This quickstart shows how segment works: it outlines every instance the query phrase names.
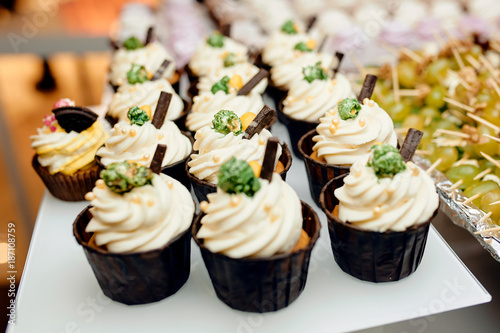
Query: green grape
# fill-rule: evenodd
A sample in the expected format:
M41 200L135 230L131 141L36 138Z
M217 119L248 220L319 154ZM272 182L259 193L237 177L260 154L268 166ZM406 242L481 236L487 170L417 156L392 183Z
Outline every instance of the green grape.
M386 109L387 112L395 122L401 122L410 114L411 110L410 106L407 104L402 102L400 103L394 104Z
M429 143L432 141L433 137L433 132L432 128L428 127L424 127L423 131L422 129L423 135L421 141L421 145L425 143Z
M488 107L484 110L483 111L483 118L492 123L495 125L500 126L500 108L496 105L493 107Z
M445 59L439 59L434 62L430 64L427 68L425 72L424 81L429 84L433 85L434 84L438 84L439 82L440 81L445 79L447 75L447 70L449 69L449 65L447 60Z
M482 158L482 156L476 153L476 152L473 146L471 145L466 145L465 147L461 147L463 150L465 155L466 153L469 159L478 159Z
M490 136L495 136L495 132L491 129L481 124L477 126L478 133L480 137L480 142L485 142L476 144L473 145L474 150L479 156L481 151L491 156L493 156L497 154L499 145L498 143L488 138L483 137L482 135L487 134L492 135Z
M454 183L461 179L463 180L463 184L459 188L463 190L471 185L474 181L473 179L480 171L478 167L471 165L463 165L451 167L446 173L446 176Z
M482 196L480 203L480 207L483 211L487 213L492 212L491 219L494 221L498 221L500 218L500 204L490 205L490 204L495 202L500 201L500 190L492 190Z
M432 156L437 148L436 149L436 145L434 143L429 141L430 142L421 142L419 149L430 152L428 153L430 154L425 156Z
M417 71L417 63L414 61L402 61L397 64L398 78L399 82L402 87L407 88L415 88L418 78Z
M487 160L482 158L478 161L479 165L480 172L481 171L483 171L489 168L492 170L496 171L496 167L494 164ZM499 171L500 173L500 168Z
M498 168L493 166L491 167L493 171L496 176L500 177L500 168Z
M440 158L441 158L441 162L440 163L437 167L436 169L442 172L444 172L447 170L457 161L458 157L458 151L453 147L440 147L435 149L434 153L430 156L430 161L433 163L439 159Z
M479 207L481 202L482 197L484 194L494 190L498 190L499 188L498 184L496 182L492 181L477 181L473 183L473 184L466 188L464 192L465 196L470 197L478 193L482 194L476 199L472 202L478 207Z
M424 120L421 116L414 114L410 114L404 119L403 123L403 127L406 128L413 128L417 129L421 131L424 129Z
M489 90L486 88L484 88L478 93L477 98L477 103L487 103L487 108L494 108L498 100L496 97L496 94L494 94Z
M432 127L434 131L439 130L437 129L442 129L454 131L459 131L459 129L457 125L449 119L442 119L440 120L432 123Z
M473 45L470 51L469 52L470 55L476 59L479 59L480 55L484 54L482 48L478 45Z
M426 106L422 108L419 113L424 119L426 119L430 117L432 120L441 118L441 113L435 108L428 106Z
M462 100L466 100L467 98L468 90L462 85L458 85L455 89L455 99Z
M396 104L394 95L392 92L388 92L388 94L384 95L384 100L379 103L377 102L382 109L386 110L386 111L392 107Z
M433 86L429 94L425 97L425 101L426 105L437 108L438 109L442 108L447 103L442 99L446 96L446 92L445 88L440 85Z

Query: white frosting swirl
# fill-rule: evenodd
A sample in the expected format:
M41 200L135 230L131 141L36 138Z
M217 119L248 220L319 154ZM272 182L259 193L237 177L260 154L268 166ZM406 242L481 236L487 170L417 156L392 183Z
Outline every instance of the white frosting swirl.
M214 193L207 195L209 203L206 214L201 221L202 225L196 236L204 241L204 246L212 252L226 255L233 258L257 257L264 258L283 253L290 253L300 237L303 221L300 201L294 190L275 173L270 184L267 180L261 180L261 189L255 193L253 197L249 197L245 194L228 194L219 189Z
M344 75L337 73L335 79L319 80L315 80L310 83L305 79L293 82L288 93L287 97L283 102L283 112L292 118L312 122L318 121L327 111L335 107L340 100L350 97L355 97L349 81Z
M263 129L259 135L255 135L249 140L243 138L243 134L237 135L230 133L226 135L219 133L209 126L205 126L196 132L193 149L198 152L191 155L191 161L188 162L189 172L198 178L216 184L218 181L219 168L232 157L249 162L256 161L261 165L263 164L264 155L267 141L272 135L268 130ZM276 165L282 153L282 147L278 145L275 164Z
M164 174L158 175L154 174L151 185L147 185L135 188L131 191L122 195L112 192L100 179L89 196L93 198L89 204L93 206L90 210L93 217L86 228L86 233L94 232L96 245L105 247L111 253L128 253L139 252L157 249L168 243L178 235L189 228L194 214L194 203L188 190L178 181Z
M239 43L228 37L223 37L223 47L219 48L210 46L204 39L202 46L201 44L189 62L189 67L194 74L200 77L212 73L218 69L223 68L223 61L225 56L229 53L234 53L238 63L248 62L248 48L242 44Z
M215 114L221 110L230 110L236 113L239 117L248 112L253 112L256 116L263 107L264 103L261 95L252 93L245 96L241 95L239 96L233 93L227 94L223 91L217 91L215 95L210 92L204 93L198 96L194 97L192 109L186 119L186 126L191 131L196 131L202 127L211 124Z
M239 75L242 79L243 86L244 85L259 72L259 68L254 65L250 63L241 63L233 66L227 67L222 67L217 69L212 73L208 75L201 77L197 86L200 95L205 92L210 92L213 85L219 81L225 76L232 77L235 75ZM267 86L268 82L267 78L263 78L251 91L251 93L259 94L263 94Z
M396 231L404 231L409 227L427 221L438 207L439 199L434 183L427 173L411 162L407 162L407 168L392 178L378 178L371 167L366 166L367 158L363 158L352 166L350 174L344 178L344 186L335 190L335 195L339 201L339 220L347 221L363 229L381 232L389 230Z
M311 37L304 33L300 32L296 34L288 34L280 30L274 32L271 36L268 42L264 48L262 52L262 61L270 66L274 66L279 63L294 56L294 48L297 43L303 42L307 42Z
M150 166L156 149L158 144L165 144L167 149L161 166L167 166L185 159L192 151L192 147L190 139L184 135L172 121L165 120L162 127L158 129L148 121L144 125L140 126L135 124L131 125L130 122L121 122L115 125L111 131L112 136L104 142L104 146L97 151L96 155L101 157L101 163L105 165L126 160L135 162L148 167Z
M169 60L170 62L166 70L162 73L162 78L169 79L174 75L175 69L175 63L173 58L159 42L152 42L144 47L133 50L128 50L124 48L121 48L114 53L111 61L110 70L110 80L113 85L120 86L127 83L127 73L131 68L132 64L143 65L148 72L155 73L161 66L164 60Z
M313 146L313 151L317 151L318 157L326 160L328 164L345 165L350 165L363 158L369 155L371 147L377 142L386 143L396 147L397 143L397 136L394 130L394 126L391 117L373 101L369 101L369 104L364 104L355 119L341 120L337 107L320 118L320 123L316 129L318 135L314 136L313 141L317 143Z
M321 66L325 68L330 68L336 65L336 59L334 60L333 56L324 53L310 52L302 52L295 50L293 56L278 64L271 68L271 76L274 86L288 90L291 86L293 82L302 80L303 76L302 69L307 66L312 66L321 61Z
M150 106L152 111L153 116L162 90L173 95L167 113L166 119L173 120L177 119L180 116L184 109L183 101L167 80L163 79L153 81L147 81L143 83L138 83L131 85L127 83L119 87L108 107L108 115L119 119L117 121L128 121L127 114L130 108L136 106L140 107L146 105Z

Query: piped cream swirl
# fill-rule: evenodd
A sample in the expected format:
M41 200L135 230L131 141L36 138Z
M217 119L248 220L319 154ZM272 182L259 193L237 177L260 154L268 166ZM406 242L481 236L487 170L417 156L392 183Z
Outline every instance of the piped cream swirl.
M152 185L147 185L135 188L131 191L122 195L113 192L105 185L103 180L98 180L93 190L86 197L90 200L92 218L86 228L86 232L94 232L96 245L105 247L111 253L128 253L152 250L162 247L188 228L191 223L194 212L194 204L190 194L180 182L163 174L153 176Z
M328 164L345 165L351 165L358 160L370 155L370 148L376 143L386 143L396 147L397 143L397 136L394 130L394 126L390 116L373 101L369 101L368 104L362 104L358 116L353 119L341 120L337 107L331 111L326 113L320 120L320 124L316 128L318 135L314 136L312 140L316 142L313 147L313 151L317 151L318 157L325 159Z
M397 174L392 178L378 178L371 167L366 166L368 158L363 158L352 166L349 175L345 177L343 186L335 190L335 195L339 201L339 220L347 221L363 229L382 232L390 230L395 231L403 231L412 226L426 221L432 216L439 203L439 198L433 181L425 172L411 162L407 162L407 169Z
M290 253L300 237L303 221L300 201L294 190L275 173L270 184L267 180L261 180L261 187L252 198L242 193L238 194L228 194L219 189L214 193L207 195L209 204L201 221L202 225L196 236L204 240L204 246L214 253L221 253L233 258L242 258L249 257L264 258L283 253Z

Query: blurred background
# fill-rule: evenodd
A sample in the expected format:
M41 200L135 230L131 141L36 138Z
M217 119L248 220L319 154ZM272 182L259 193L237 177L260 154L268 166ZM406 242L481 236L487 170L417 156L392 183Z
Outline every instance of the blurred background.
M110 57L108 37L116 31L117 19L123 5L130 1L120 0L0 0L0 172L4 177L0 190L0 210L2 214L0 226L0 282L1 306L4 310L8 301L7 294L7 224L13 221L16 225L16 251L17 285L20 279L38 209L44 190L43 184L31 167L32 152L29 138L41 124L42 119L52 108L54 101L64 97L72 98L79 105L99 105ZM155 8L159 3L155 0L133 0ZM0 331L6 324L6 316L0 316Z

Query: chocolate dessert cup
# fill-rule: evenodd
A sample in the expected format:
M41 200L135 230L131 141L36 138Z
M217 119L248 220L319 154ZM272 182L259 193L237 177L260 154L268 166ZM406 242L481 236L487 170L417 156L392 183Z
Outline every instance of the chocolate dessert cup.
M334 259L344 272L360 280L372 282L387 282L400 280L410 275L418 268L423 256L431 220L436 216L439 206L435 211L433 215L426 221L410 227L402 232L391 231L381 232L364 230L348 222L341 221L332 213L339 200L334 195L335 189L343 186L344 174L329 181L321 192L320 201L322 209L327 216L329 233Z
M193 188L195 195L199 202L206 201L207 199L207 194L214 193L216 192L217 188L216 184L211 183L207 181L200 179L190 173L188 164L191 159L190 157L185 164L185 171L187 174ZM291 153L286 143L282 143L282 153L279 159L284 166L284 170L280 174L283 180L286 180L286 175L291 166L292 162L292 158Z
M192 229L193 238L200 248L203 259L217 296L220 300L233 309L250 312L266 312L277 311L286 307L298 298L305 287L306 283L311 252L319 236L321 227L318 216L312 208L302 201L303 224L302 228L306 231L311 240L305 248L288 254L276 255L269 258L252 258L234 259L222 254L210 252L203 244L203 240L198 239L196 235L201 226L201 219L204 214L200 213L195 219Z
M57 198L64 201L83 201L86 193L92 190L100 176L101 167L95 163L82 170L79 170L72 175L66 175L62 173L50 174L48 168L41 166L38 160L38 155L35 154L32 160L32 165L34 169L40 177L47 188L52 195Z
M92 217L88 205L78 216L73 225L73 232L77 242L81 245L104 294L115 301L129 305L149 303L159 301L177 292L186 282L190 273L191 231L190 227L167 244L158 249L143 252L122 254L111 253L104 249L96 246L91 239L94 234L85 232L86 227Z
M310 193L316 204L319 206L319 200L321 191L328 181L340 175L349 173L350 166L334 165L321 162L310 157L313 151L312 146L313 148L314 143L311 139L316 135L316 131L314 128L302 136L298 143L298 148L305 165L309 183Z

